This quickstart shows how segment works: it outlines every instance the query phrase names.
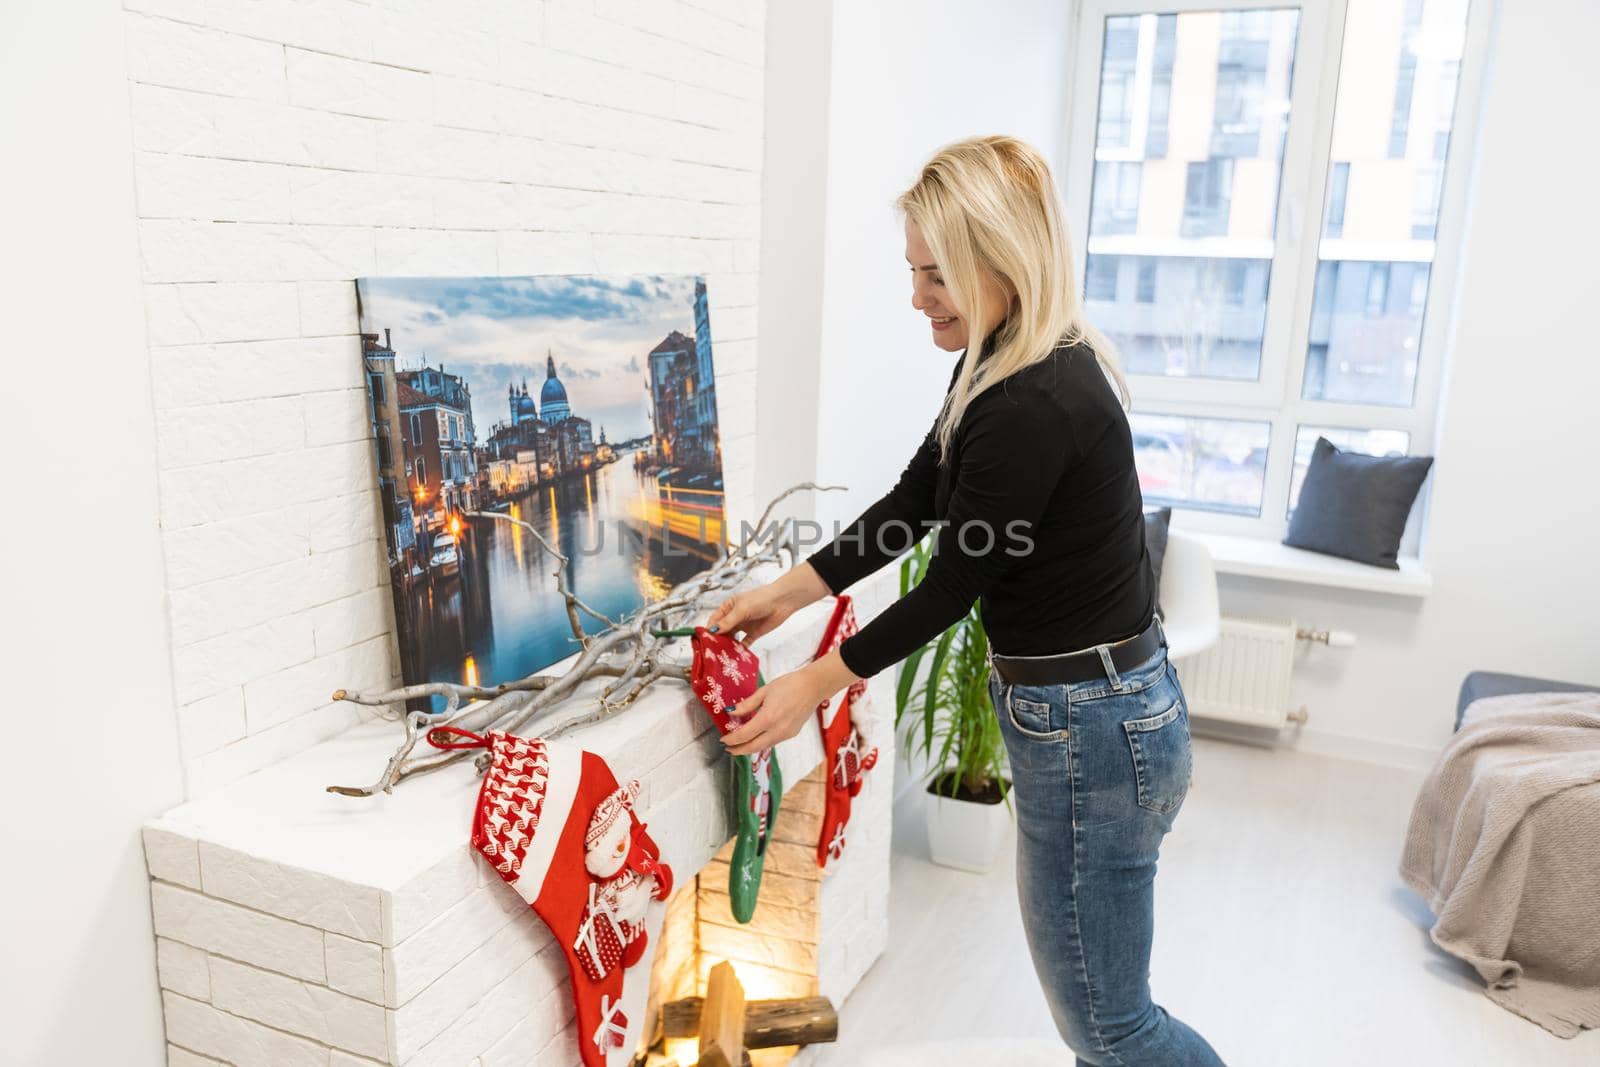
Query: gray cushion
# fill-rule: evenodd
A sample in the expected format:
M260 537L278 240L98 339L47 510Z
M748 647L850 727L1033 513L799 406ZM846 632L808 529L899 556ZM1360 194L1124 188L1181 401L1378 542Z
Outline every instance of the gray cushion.
M1563 692L1600 692L1600 688L1532 677L1481 671L1476 671L1467 675L1462 685L1458 698L1455 725L1459 730L1466 709L1475 700L1491 697L1528 693Z
M1398 551L1411 508L1432 464L1432 457L1379 457L1342 451L1325 438L1318 438L1284 544L1391 569L1398 569Z
M1144 512L1144 533L1147 552L1150 557L1156 591L1156 614L1163 615L1159 594L1161 578L1170 529L1171 507L1164 507L1156 511Z

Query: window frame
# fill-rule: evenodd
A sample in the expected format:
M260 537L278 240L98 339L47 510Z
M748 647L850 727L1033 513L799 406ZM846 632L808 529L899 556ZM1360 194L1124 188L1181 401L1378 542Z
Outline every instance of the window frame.
M1075 279L1082 293L1086 275L1105 19L1112 17L1297 8L1300 13L1273 237L1260 371L1254 382L1128 374L1135 411L1142 414L1241 419L1272 424L1259 518L1184 508L1180 524L1191 529L1280 540L1285 535L1296 439L1300 426L1404 430L1409 436L1411 454L1435 454L1441 384L1457 316L1455 298L1492 26L1493 5L1485 0L1468 0L1464 41L1429 275L1411 406L1407 407L1303 399L1317 270L1325 244L1329 260L1338 259L1338 238L1322 238L1331 180L1331 146L1349 0L1074 0L1062 155L1056 165L1073 243ZM1134 161L1149 119L1142 79L1136 79L1130 147L1107 155L1107 159ZM1401 554L1420 557L1432 479L1412 515ZM1096 244L1098 254L1139 255L1112 236ZM1186 242L1182 255L1214 255L1203 239ZM1136 70L1145 70L1152 61L1153 42L1140 44Z

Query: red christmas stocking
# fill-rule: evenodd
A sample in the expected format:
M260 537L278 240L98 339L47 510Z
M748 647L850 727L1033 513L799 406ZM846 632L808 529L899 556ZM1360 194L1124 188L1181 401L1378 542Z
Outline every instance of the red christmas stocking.
M447 726L429 731L428 742L441 749L488 748L492 762L480 788L470 842L546 923L566 954L577 1011L578 1042L585 1067L620 1067L632 1057L630 1023L642 1018L647 973L625 994L625 972L642 958L648 941L646 926L660 918L647 915L651 902L666 899L673 877L632 807L639 783L619 785L603 758L578 748L494 731L482 736Z
M775 755L770 747L751 756L733 757L734 820L737 834L731 859L728 888L733 915L739 923L748 922L756 911L766 852L783 794L782 773ZM689 630L658 631L658 636L691 636L694 653L690 685L707 709L720 732L726 734L742 722L733 716L732 709L762 685L757 656L743 643L727 635L713 633L702 626Z
M818 866L826 867L830 859L839 859L845 847L845 830L849 820L852 800L862 789L864 773L876 764L878 753L875 747L868 749L859 722L865 709L866 683L860 679L846 690L830 722L827 716L829 705L826 701L817 707L817 715L822 736L827 774L825 807L817 851ZM827 655L858 630L850 597L840 594L815 658Z

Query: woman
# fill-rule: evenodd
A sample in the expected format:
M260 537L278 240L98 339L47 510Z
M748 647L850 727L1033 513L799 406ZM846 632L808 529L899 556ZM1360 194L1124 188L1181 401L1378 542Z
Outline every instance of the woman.
M1153 1067L1221 1064L1204 1038L1151 1002L1148 980L1157 851L1187 791L1191 762L1186 706L1155 614L1155 585L1143 538L1142 503L1123 403L1125 388L1107 342L1083 320L1072 283L1069 245L1047 165L1034 149L1010 137L962 141L938 151L901 199L915 308L927 316L936 347L962 354L938 418L894 488L827 546L771 584L733 596L713 613L711 625L755 640L801 608L883 567L933 524L945 524L923 581L828 656L771 681L737 708L749 720L723 738L731 752L746 755L796 734L821 702L856 680L887 668L947 629L978 599L992 646L990 690L1008 751L1017 804L1019 893L1031 954L1059 1031L1082 1063Z

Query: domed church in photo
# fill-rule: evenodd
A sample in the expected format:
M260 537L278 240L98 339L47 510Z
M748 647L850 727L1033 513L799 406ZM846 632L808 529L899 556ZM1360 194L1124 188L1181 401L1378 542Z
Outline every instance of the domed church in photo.
M541 389L539 403L539 410L544 421L553 425L570 418L571 412L565 388L557 376L552 353L547 352L547 378Z

